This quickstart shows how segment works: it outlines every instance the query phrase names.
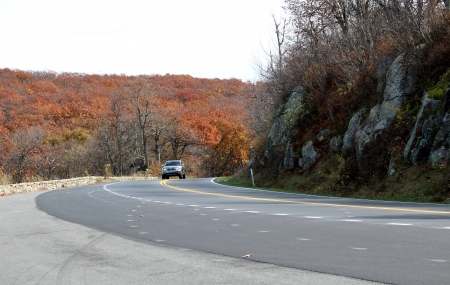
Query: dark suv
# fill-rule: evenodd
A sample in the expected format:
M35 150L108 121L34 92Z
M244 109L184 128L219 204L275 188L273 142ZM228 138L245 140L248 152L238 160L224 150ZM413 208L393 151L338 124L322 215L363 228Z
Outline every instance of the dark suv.
M162 179L169 179L170 176L177 176L181 179L186 179L186 169L184 165L181 160L169 160L163 165L162 172Z

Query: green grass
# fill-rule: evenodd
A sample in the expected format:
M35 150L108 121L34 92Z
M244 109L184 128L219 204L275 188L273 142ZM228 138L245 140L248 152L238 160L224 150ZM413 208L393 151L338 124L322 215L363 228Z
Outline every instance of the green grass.
M434 167L428 165L414 166L398 164L396 173L392 176L380 179L374 177L364 180L358 178L344 177L343 164L338 158L334 157L320 162L310 171L296 170L278 175L267 175L262 169L260 173L254 170L256 187L253 187L248 171L242 172L230 177L219 178L218 182L226 185L267 190L273 191L315 195L377 200L411 202L434 203L450 203L450 167L441 165Z

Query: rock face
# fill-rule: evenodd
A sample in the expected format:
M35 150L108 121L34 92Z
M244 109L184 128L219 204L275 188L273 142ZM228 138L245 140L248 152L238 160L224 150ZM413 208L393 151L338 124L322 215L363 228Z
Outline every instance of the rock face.
M296 132L293 128L298 118L304 115L305 111L303 107L303 103L306 93L303 87L299 86L292 91L288 100L281 110L278 111L279 115L275 120L269 133L267 141L266 151L265 155L271 164L278 164L281 160L285 166L293 165L293 163L291 155L292 151L290 146L292 139ZM283 159L286 154L287 156Z
M377 92L380 96L378 103L368 113L366 109L361 109L353 115L343 136L333 136L333 130L323 129L316 135L316 139L309 141L299 150L294 149L299 142L292 141L297 133L301 131L293 128L307 113L303 105L306 94L305 90L300 87L293 91L289 99L276 119L269 134L266 151L266 155L270 163L274 163L281 169L291 169L297 167L295 163L297 159L299 168L308 169L316 163L320 155L314 145L323 145L323 142L330 138L329 145L329 150L334 153L339 153L344 157L355 156L361 173L370 174L375 160L381 153L383 149L383 133L392 123L400 111L404 106L407 96L415 92L417 68L423 48L422 46L404 53L393 60L389 57L381 61L378 70L378 85ZM450 163L450 112L450 85L443 101L431 99L425 92L415 125L410 132L410 136L403 153L404 158L408 159L414 164L426 162L432 165ZM395 172L395 163L391 161L385 173L392 176Z
M417 115L417 119L415 124L410 134L410 137L404 150L404 157L407 159L409 156L413 145L416 144L418 137L421 138L423 131L422 131L425 120L431 116L431 114L435 113L441 103L441 101L428 98L428 94L426 92L422 100L422 104L420 109Z
M414 91L418 61L420 60L421 49L418 48L412 51L403 53L393 61L386 74L386 85L384 90L383 101L382 103L372 108L369 115L365 121L356 132L354 141L356 157L358 162L359 169L361 173L366 173L370 172L373 159L380 154L382 139L381 134L387 128L403 106L406 96Z

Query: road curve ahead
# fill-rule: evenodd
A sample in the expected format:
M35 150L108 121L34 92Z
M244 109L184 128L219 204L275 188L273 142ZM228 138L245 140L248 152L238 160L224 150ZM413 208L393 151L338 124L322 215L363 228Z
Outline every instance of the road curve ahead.
M164 244L234 257L248 256L251 260L295 268L392 284L450 284L450 205L419 204L333 198L290 194L232 187L216 184L210 179L193 179L181 180L171 179L162 181L135 181L119 182L74 190L52 191L36 196L36 203L44 211L56 217L93 228L148 242Z

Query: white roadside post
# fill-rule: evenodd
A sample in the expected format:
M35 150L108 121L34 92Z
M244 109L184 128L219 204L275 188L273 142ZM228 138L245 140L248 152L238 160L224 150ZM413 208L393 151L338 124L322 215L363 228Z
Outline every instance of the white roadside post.
M254 180L254 177L252 168L250 168L251 177L252 181L253 187L256 187Z

